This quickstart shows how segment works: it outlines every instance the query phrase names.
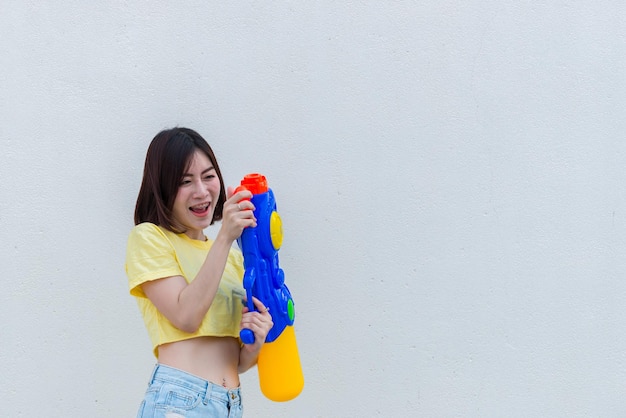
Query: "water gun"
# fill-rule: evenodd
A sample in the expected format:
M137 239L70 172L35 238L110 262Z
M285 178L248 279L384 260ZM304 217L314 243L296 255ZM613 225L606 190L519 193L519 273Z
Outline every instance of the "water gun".
M250 311L256 311L252 297L256 297L269 309L274 325L268 334L259 354L257 366L261 391L268 399L279 402L288 401L299 395L303 388L304 382L293 325L295 317L294 303L289 290L285 283L285 275L279 265L278 252L283 242L282 222L277 210L273 191L268 187L266 178L262 174L246 174L234 193L246 189L253 193L251 200L255 207L254 214L258 226L245 228L237 242L243 253L245 271L243 281L247 299L247 306ZM255 337L251 329L242 329L239 336L244 344L254 343Z

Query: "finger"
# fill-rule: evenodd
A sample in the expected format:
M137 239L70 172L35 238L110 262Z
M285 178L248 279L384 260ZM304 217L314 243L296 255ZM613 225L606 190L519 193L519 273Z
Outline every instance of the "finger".
M259 322L242 323L240 329L249 329L258 335L262 336L266 336L269 332L273 326L273 322L269 321L265 321L263 322L259 321Z
M246 313L242 315L242 319L240 323L244 325L244 327L249 327L249 325L253 324L257 325L263 322L263 317L261 313L257 311L252 311Z
M253 195L250 191L246 189L244 189L237 191L233 191L231 198L235 199L238 201L251 199Z
M253 296L253 302L256 308L260 313L264 313L268 311L269 311L269 307L268 307L262 302L257 298Z
M241 201L249 199L252 197L252 193L248 190L244 189L237 191L231 187L227 187L227 198L225 204L236 204Z
M253 329L254 331L258 331L265 330L263 331L268 332L274 325L271 317L267 315L261 314L258 312L251 312L244 315L240 323L240 327L243 328Z
M247 211L249 212L245 214L248 214L253 210L254 210L254 205L250 202L252 201L246 200L245 199L240 201L237 204L239 210L242 211Z

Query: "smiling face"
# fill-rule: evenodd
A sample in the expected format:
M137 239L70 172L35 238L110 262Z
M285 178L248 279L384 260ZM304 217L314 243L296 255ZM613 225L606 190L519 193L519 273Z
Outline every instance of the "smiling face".
M215 207L220 196L221 186L215 168L207 156L197 149L191 157L188 169L184 172L182 180L177 192L172 211L173 217L177 224L177 227L184 231L186 235L193 239L205 240L203 230L211 224Z

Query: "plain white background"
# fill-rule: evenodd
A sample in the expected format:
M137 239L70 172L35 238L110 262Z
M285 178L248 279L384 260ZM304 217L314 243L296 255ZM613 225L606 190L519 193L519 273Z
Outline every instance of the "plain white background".
M261 396L255 369L242 376L247 417L625 416L626 366L625 308L626 132L626 6L620 1L569 2L433 1L296 2L116 1L105 2L4 0L0 6L0 241L1 272L0 417L133 417L155 360L122 267L147 144L159 130L178 125L196 128L215 147L227 183L234 186L247 172L263 172L276 194L285 232L280 261L297 304L296 330L306 381L304 392L290 403L274 403Z

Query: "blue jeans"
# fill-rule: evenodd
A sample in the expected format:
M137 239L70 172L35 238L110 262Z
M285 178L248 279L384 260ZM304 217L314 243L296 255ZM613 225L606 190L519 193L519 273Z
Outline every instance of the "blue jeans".
M152 374L147 391L139 409L137 418L190 418L213 417L236 418L242 417L243 411L241 400L240 389L227 389L180 370L163 365L157 364Z

